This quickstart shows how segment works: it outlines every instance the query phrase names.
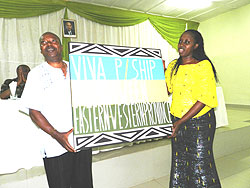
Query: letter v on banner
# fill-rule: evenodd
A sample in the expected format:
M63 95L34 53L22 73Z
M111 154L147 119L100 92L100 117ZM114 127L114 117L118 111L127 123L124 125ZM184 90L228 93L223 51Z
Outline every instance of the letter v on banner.
M75 148L78 150L87 147L97 147L151 139L167 136L171 134L171 124L167 92L164 73L163 63L161 57L161 51L157 49L139 48L97 44L69 42L69 59L71 83L74 135Z

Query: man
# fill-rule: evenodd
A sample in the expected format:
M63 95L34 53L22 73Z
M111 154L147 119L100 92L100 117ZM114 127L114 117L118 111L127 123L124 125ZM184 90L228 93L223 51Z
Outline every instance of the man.
M72 22L68 21L65 23L65 33L64 31L65 35L75 35L75 32L73 27Z
M24 89L28 73L29 73L30 69L27 65L19 65L16 70L17 76L17 77L13 79L9 79L5 80L1 87L0 98L3 99L9 99L11 95L14 96L18 97L16 98L21 98L22 93ZM14 91L11 90L13 84L14 88Z
M91 149L87 149L77 152L75 150L72 146L73 139L72 138L72 118L71 97L70 88L69 67L68 62L64 62L62 59L62 47L60 39L54 33L46 32L40 37L40 50L46 61L30 71L22 98L24 104L29 110L30 117L37 126L43 130L42 133L44 133L42 141L43 147L42 155L43 153L44 164L49 186L51 188L92 188L92 153Z

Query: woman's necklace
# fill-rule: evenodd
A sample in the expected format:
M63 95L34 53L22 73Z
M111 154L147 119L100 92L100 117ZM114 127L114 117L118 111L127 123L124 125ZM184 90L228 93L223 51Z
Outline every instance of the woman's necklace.
M197 64L199 61L195 59L189 59L185 60L182 60L183 64L183 65L190 64Z

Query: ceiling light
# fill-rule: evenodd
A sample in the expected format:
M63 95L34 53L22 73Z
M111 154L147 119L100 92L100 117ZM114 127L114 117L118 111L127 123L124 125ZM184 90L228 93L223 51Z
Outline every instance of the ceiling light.
M212 2L212 1L216 1L214 0L166 0L166 5L171 7L183 9L200 9L211 6Z

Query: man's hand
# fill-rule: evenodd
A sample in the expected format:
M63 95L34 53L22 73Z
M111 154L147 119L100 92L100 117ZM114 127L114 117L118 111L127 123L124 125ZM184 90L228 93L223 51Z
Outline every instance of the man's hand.
M17 80L18 78L17 82L17 86L19 86L23 81L23 73L21 68L19 68L17 74Z
M0 94L0 98L3 99L8 99L9 96L10 98L11 93L10 89L8 89L6 90Z
M62 132L64 133L59 132L55 129L54 128L43 115L41 112L33 109L29 109L29 114L31 118L36 124L39 127L44 131L55 139L56 139L58 143L64 147L67 151L72 152L76 152L74 148L72 147L68 141L68 136L73 132L73 128L67 132Z
M68 137L70 133L71 134L73 132L73 128L67 132L65 132L61 133L56 130L53 131L53 133L51 133L51 136L59 142L57 143L60 143L67 151L72 152L76 152L74 148L72 147L68 141Z
M23 72L22 74L21 78L22 76L22 81L25 82L26 82L27 79L26 78Z

